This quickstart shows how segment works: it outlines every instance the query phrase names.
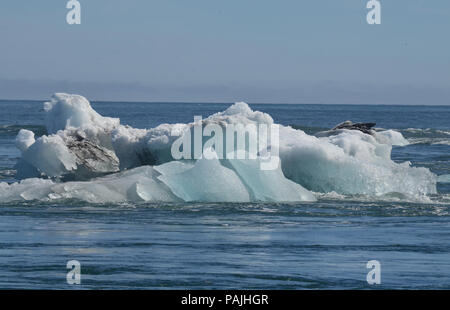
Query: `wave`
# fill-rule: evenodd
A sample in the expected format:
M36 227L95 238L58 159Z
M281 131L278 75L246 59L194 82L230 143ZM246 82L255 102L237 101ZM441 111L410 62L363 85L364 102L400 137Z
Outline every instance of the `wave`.
M443 175L439 175L437 180L439 184L440 183L450 183L450 174L445 174Z
M290 124L292 125L288 125L294 129L300 130L310 135L314 135L316 133L329 130L329 128L314 126L306 126L294 124Z
M291 127L279 125L279 141L271 141L266 150L278 150L281 163L272 170L261 170L263 150L258 148L258 158L234 159L220 158L212 148L205 149L201 157L195 160L174 160L171 152L175 141L180 138L188 137L191 129L213 125L225 129L237 124L276 125L269 114L251 110L249 106L242 102L234 104L224 111L212 115L205 119L187 124L162 124L152 129L137 129L121 124L119 119L100 116L91 106L87 99L79 95L55 94L51 101L44 103L47 134L37 138L31 130L23 129L18 132L16 144L23 154L16 167L18 179L23 180L12 184L0 183L0 197L2 201L29 200L79 199L91 202L122 202L127 201L174 202L178 201L231 202L267 201L276 202L315 201L320 193L335 193L339 195L361 195L371 197L380 197L392 195L400 199L421 199L436 193L436 176L426 168L412 166L410 162L396 163L391 159L392 145L403 145L408 144L400 132L389 130L379 131L372 135L353 130L343 130L332 136L317 137ZM248 142L258 135L250 130ZM209 157L207 151L215 155Z
M45 126L43 125L24 125L16 124L14 125L0 125L0 137L14 137L18 134L21 129L24 129L32 131L38 136L42 136L47 134L47 130Z
M410 138L407 140L411 143L409 144L415 144L434 145L450 145L450 139L434 138Z
M450 131L446 130L442 130L429 128L424 129L420 128L409 128L405 129L402 129L401 131L412 134L422 136L430 136L428 135L437 136L449 136L450 138Z
M450 130L435 129L429 128L424 129L418 128L408 128L399 130L411 144L439 145L450 145Z

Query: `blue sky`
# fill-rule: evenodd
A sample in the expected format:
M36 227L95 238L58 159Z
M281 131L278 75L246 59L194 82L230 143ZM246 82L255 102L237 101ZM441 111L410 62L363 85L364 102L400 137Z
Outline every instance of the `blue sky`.
M382 0L382 25L370 25L366 23L366 0L221 0L79 0L82 7L82 25L66 25L66 0L27 1L23 0L2 0L0 6L0 98L46 99L54 92L69 92L82 94L92 100L232 102L236 101L286 103L450 104L450 0Z

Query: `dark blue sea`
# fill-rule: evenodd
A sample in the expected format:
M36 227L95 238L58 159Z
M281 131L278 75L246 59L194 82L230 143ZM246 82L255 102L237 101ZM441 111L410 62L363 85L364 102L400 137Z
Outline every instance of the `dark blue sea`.
M0 201L0 289L291 289L450 289L450 183L440 182L429 203L377 201L366 197L319 198L318 202L289 204L277 203L214 204L208 203L144 204L93 204L77 201L43 202L35 201L8 203ZM450 106L402 106L249 104L252 109L269 113L277 123L301 129L308 133L328 129L345 120L377 123L378 128L397 129L412 143L405 147L394 147L392 158L399 162L409 161L415 166L428 168L437 175L450 175ZM231 104L92 102L93 108L104 116L119 117L122 123L139 128L151 128L163 123L192 123L194 115L207 116L226 109ZM14 166L21 154L14 146L14 138L22 127L31 130L38 135L46 134L42 101L0 101L0 182L16 182ZM66 281L68 260L78 260L81 265L81 285L69 285ZM366 263L375 259L381 263L381 284L368 285Z

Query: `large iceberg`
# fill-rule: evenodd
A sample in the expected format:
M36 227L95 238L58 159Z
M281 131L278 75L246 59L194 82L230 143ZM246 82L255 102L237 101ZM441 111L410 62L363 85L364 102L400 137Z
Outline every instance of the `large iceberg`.
M408 197L421 197L436 193L437 177L426 168L414 167L409 162L397 163L391 159L392 146L409 144L401 134L392 130L379 131L369 134L354 130L341 129L331 135L314 136L288 126L278 126L280 138L263 147L279 150L280 165L271 170L261 169L262 157L238 159L218 156L218 145L208 146L208 137L202 137L201 158L189 160L174 160L172 148L180 138L188 137L199 127L204 130L210 125L226 129L234 125L272 126L275 122L270 115L251 109L246 103L240 102L231 106L226 110L188 124L162 124L152 129L137 129L121 124L119 119L102 116L93 110L88 100L82 96L56 93L45 105L47 135L36 138L31 131L21 130L16 139L16 145L22 154L17 166L16 178L23 181L12 184L0 183L0 196L3 200L64 199L73 198L93 202L145 201L157 202L182 201L227 202L267 201L315 201L314 192L324 193L333 192L341 194L380 196L396 193ZM247 144L258 135L249 130ZM258 144L257 155L262 155L263 148Z

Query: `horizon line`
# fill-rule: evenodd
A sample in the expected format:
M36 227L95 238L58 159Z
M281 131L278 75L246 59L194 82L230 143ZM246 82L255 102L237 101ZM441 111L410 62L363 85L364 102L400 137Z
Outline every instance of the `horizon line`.
M91 103L135 103L154 104L158 103L165 104L233 104L237 102L244 102L250 105L315 105L332 105L365 106L399 106L432 107L436 107L449 106L450 108L450 104L405 104L377 103L366 103L368 104L360 103L327 103L319 102L315 103L307 102L303 103L299 102L276 102L250 102L243 100L226 102L210 101L143 101L139 100L135 101L104 100L103 100L87 100ZM31 102L44 102L52 100L50 99L0 99L0 102L10 101Z

